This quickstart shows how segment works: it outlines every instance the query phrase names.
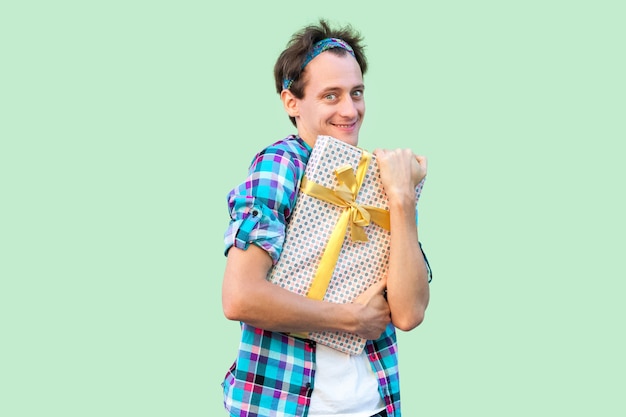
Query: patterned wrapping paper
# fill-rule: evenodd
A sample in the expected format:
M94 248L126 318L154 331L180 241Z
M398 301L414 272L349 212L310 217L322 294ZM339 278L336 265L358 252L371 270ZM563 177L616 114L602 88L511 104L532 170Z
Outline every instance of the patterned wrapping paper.
M344 208L335 205L300 192L286 231L284 246L280 259L270 272L269 280L275 284L295 293L306 296L330 236ZM390 232L373 223L364 228L369 240L365 242L355 242L351 240L349 226L338 259L323 301L338 303L349 303L386 274L389 258ZM356 169L361 158L362 150L328 136L319 136L309 158L305 173L307 180L335 190L338 183L334 170L347 164ZM374 155L371 161L356 198L358 204L373 206L388 210L387 199L379 179L379 171ZM309 339L347 353L356 355L362 352L366 340L354 334L339 332L308 333ZM416 201L422 188L417 187L416 194Z

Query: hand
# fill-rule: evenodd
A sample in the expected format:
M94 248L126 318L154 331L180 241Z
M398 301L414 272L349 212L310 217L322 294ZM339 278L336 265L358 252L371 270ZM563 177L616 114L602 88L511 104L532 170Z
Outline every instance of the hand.
M414 155L410 149L404 149L388 150L378 149L374 151L380 171L381 181L388 197L392 199L398 196L406 195L410 198L414 198L415 189L418 185L425 177L427 173L427 157L419 155Z
M384 291L386 286L386 278L374 284L358 297L354 301L353 305L358 305L359 309L357 316L359 323L355 333L369 340L373 340L378 339L385 330L387 326L391 321L390 310L384 295Z

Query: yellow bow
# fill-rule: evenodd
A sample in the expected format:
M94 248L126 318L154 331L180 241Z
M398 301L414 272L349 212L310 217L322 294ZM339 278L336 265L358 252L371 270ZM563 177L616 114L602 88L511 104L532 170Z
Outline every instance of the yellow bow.
M340 217L330 237L321 259L320 264L312 281L307 297L315 299L322 300L326 292L339 256L348 225L350 225L351 237L352 241L367 242L368 238L363 228L373 222L389 231L389 211L380 208L358 204L356 198L368 168L371 158L370 154L363 151L355 174L351 165L347 165L335 170L339 185L333 190L303 178L300 188L303 193L329 203L345 208Z

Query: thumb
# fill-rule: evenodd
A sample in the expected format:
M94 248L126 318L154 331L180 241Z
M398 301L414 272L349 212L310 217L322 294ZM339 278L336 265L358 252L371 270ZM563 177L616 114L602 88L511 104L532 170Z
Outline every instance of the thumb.
M420 155L414 155L415 159L419 164L421 166L425 169L427 169L428 164L428 160L426 156Z
M379 281L373 284L366 290L356 298L353 302L362 304L366 304L377 295L383 295L385 290L386 284L386 278L384 278Z
M379 294L383 294L386 288L386 277L371 285L365 292L371 294L375 295Z

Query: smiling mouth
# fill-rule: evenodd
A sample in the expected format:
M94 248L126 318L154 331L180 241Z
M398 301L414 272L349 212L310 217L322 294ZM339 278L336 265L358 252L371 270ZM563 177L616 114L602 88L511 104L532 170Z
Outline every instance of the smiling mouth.
M356 124L356 122L352 122L354 123L346 124L337 124L333 123L333 126L340 128L347 129L354 127Z

